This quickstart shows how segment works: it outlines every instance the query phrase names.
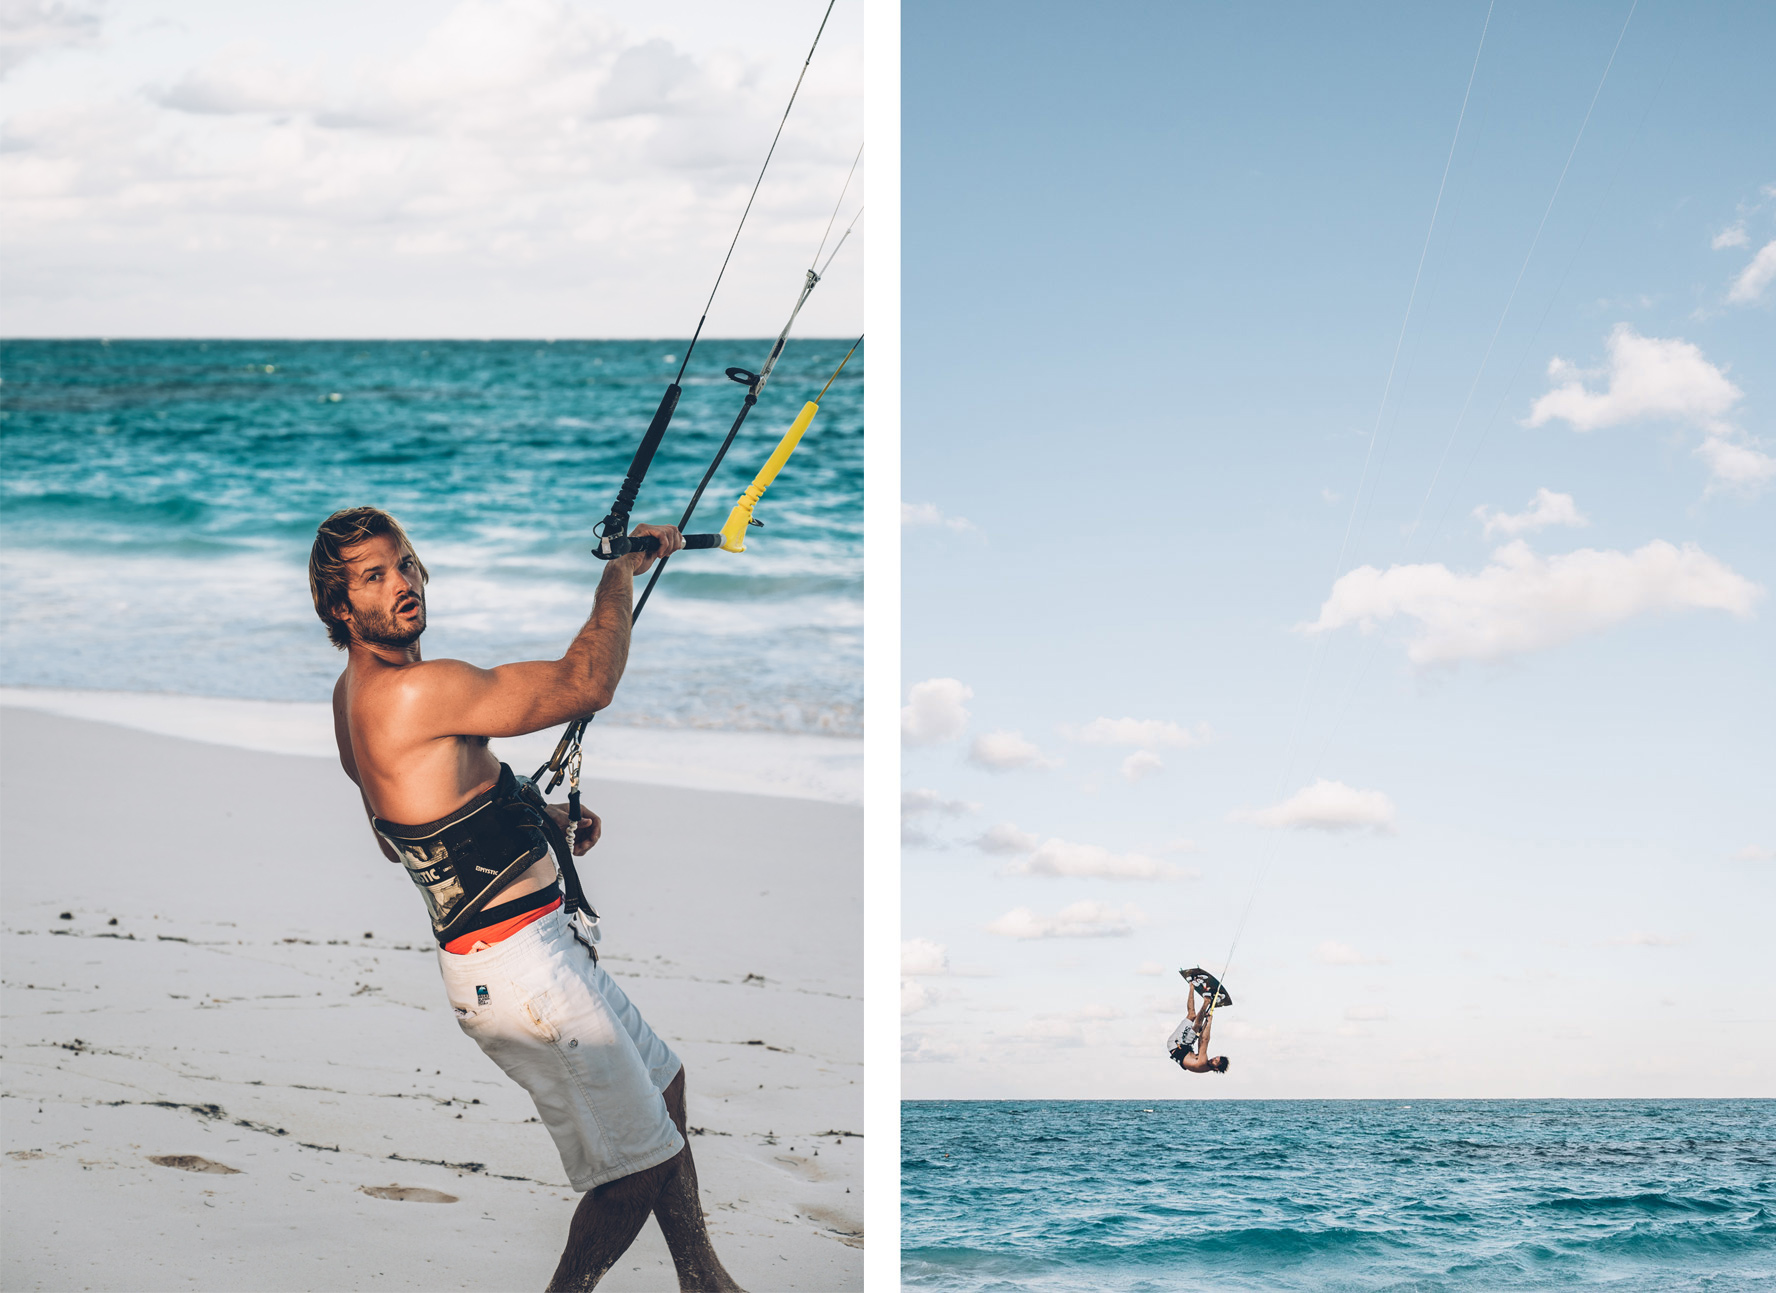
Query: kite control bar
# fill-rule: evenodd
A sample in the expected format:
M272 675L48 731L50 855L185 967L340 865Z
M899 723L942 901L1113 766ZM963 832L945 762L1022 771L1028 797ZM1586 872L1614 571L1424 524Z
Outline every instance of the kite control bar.
M609 560L622 555L644 552L650 554L657 553L660 545L659 537L652 535L621 535L601 539L598 547L592 550L601 560ZM720 533L682 535L685 549L702 549L723 547L724 536Z

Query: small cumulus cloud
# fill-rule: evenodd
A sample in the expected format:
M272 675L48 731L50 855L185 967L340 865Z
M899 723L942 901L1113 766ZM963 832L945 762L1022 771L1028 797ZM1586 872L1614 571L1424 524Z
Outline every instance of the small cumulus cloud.
M1033 851L1040 842L1040 837L1034 833L1023 831L1010 822L997 823L976 839L975 846L982 851L990 854L1011 855L1023 854Z
M1735 279L1728 293L1728 301L1735 304L1749 304L1761 300L1765 290L1776 277L1776 239L1764 245Z
M1736 861L1749 862L1763 862L1776 861L1776 848L1753 845L1748 845L1734 852L1732 859Z
M949 974L950 968L946 947L931 940L922 938L914 938L901 942L901 975L909 977Z
M1776 458L1763 452L1749 437L1734 433L1706 436L1695 452L1707 465L1714 479L1714 485L1730 491L1753 492L1776 476Z
M934 504L903 502L901 506L901 522L904 527L939 527L957 531L971 530L975 527L965 518L945 515Z
M1550 557L1539 556L1521 539L1495 550L1491 564L1476 574L1461 574L1439 563L1390 567L1385 572L1366 565L1337 580L1316 621L1301 628L1313 634L1356 625L1369 632L1375 623L1401 615L1418 622L1418 632L1407 642L1407 656L1414 664L1449 664L1465 660L1491 661L1554 646L1613 627L1639 615L1711 608L1747 618L1764 590L1694 545L1654 541L1632 552L1585 549Z
M1645 419L1674 421L1702 429L1705 438L1697 453L1711 469L1715 484L1731 489L1751 490L1776 475L1776 463L1727 418L1744 393L1692 343L1676 338L1641 337L1629 324L1619 324L1609 336L1607 368L1587 371L1557 357L1549 363L1549 377L1559 385L1535 401L1526 425L1535 426L1561 419L1581 433ZM1740 277L1728 299L1742 302L1758 299L1776 271L1776 241L1766 246ZM1595 390L1586 382L1600 378L1604 384Z
M1132 905L1119 908L1093 900L1083 900L1072 904L1051 915L1039 914L1028 907L1017 907L985 926L989 932L1020 940L1075 938L1125 937L1132 934L1136 925L1145 922L1145 916Z
M1045 754L1038 746L1024 738L1020 731L997 730L979 736L972 742L968 756L970 761L991 771L1009 771L1025 769L1046 770L1060 766L1060 761Z
M1131 783L1135 783L1151 775L1164 770L1164 762L1150 750L1139 750L1126 757L1121 766L1122 776Z
M967 1051L960 1044L924 1033L911 1032L902 1034L901 1059L903 1063L945 1063L954 1062L964 1057ZM903 993L903 1014L908 1001ZM923 1008L915 1004L914 1010Z
M1475 508L1473 514L1482 522L1486 538L1499 534L1510 537L1555 525L1583 527L1589 524L1589 519L1579 513L1572 496L1539 488L1526 511L1514 514L1495 511L1484 505Z
M980 804L962 800L945 798L935 791L927 788L909 788L902 791L901 808L904 816L914 816L930 814L957 816L979 811Z
M908 704L901 709L901 728L903 744L914 746L933 745L961 737L971 717L964 703L974 695L972 688L954 678L940 677L918 682L908 692Z
M55 49L91 45L98 41L102 24L99 4L70 3L66 0L8 0L0 9L0 76L4 76L28 60Z
M1709 428L1721 426L1721 420L1743 394L1695 345L1678 338L1661 339L1641 336L1627 323L1617 325L1608 339L1608 367L1601 371L1584 370L1558 357L1550 362L1548 373L1558 386L1535 401L1527 422L1532 428L1558 418L1582 433L1647 418L1676 420ZM1593 390L1585 384L1589 378L1605 378L1604 388Z
M901 984L901 1016L906 1017L937 1004L939 998L935 991L925 985L912 980L903 980Z
M1392 833L1395 828L1396 809L1390 798L1381 791L1356 789L1340 782L1319 779L1282 802L1261 810L1239 810L1230 815L1230 820L1274 828L1309 829L1336 831L1367 829L1377 833Z
M1365 955L1349 945L1341 942L1328 940L1320 943L1315 949L1315 956L1320 962L1331 965L1354 966L1385 964L1385 958Z
M945 798L936 791L925 788L909 788L902 791L901 810L901 837L903 845L922 848L941 847L940 841L926 825L926 820L933 817L953 817L965 815L978 810L981 805L963 800Z
M1739 221L1716 234L1712 239L1710 245L1713 250L1722 250L1732 248L1740 248L1749 246L1749 237L1744 222Z
M1157 962L1149 960L1141 963L1136 969L1136 973L1143 976L1158 976L1166 974L1166 967Z

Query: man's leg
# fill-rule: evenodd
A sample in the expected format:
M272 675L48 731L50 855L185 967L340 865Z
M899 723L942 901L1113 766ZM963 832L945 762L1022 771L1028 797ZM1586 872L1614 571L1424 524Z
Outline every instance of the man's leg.
M724 1293L740 1291L740 1287L725 1270L711 1245L700 1203L697 1174L691 1151L685 1111L685 1074L682 1067L663 1094L670 1116L685 1140L685 1148L673 1161L677 1169L655 1199L653 1210L674 1260L680 1290Z
M571 1222L568 1241L548 1288L551 1293L582 1293L591 1290L634 1241L662 1193L662 1189L686 1155L682 1153L670 1161L595 1187L583 1195Z

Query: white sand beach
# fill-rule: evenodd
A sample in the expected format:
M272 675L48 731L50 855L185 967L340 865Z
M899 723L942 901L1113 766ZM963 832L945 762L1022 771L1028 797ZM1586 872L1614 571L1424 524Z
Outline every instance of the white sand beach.
M272 740L239 704L152 698L122 725L93 718L144 703L94 701L88 711L9 691L0 710L0 858L4 879L0 1111L5 1197L0 1284L9 1290L541 1289L553 1269L576 1198L529 1100L459 1030L444 997L421 901L403 874L378 854L351 784L314 740L314 713L279 710L289 731ZM715 1243L733 1275L750 1290L845 1290L862 1286L863 1153L861 812L853 785L858 743L796 744L725 733L627 733L594 731L586 793L606 832L581 869L603 919L605 964L686 1063L693 1144ZM635 1290L677 1287L653 1223L601 1288ZM542 736L508 756L528 772Z

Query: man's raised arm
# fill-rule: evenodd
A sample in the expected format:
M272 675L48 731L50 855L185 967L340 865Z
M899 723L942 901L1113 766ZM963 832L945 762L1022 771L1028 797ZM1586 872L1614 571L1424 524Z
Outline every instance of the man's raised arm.
M507 737L530 733L588 716L609 705L625 669L630 641L634 576L648 570L655 556L637 552L608 561L595 596L592 613L559 661L526 661L483 670L461 661L439 660L414 667L404 688L415 726L433 736L468 736ZM655 534L661 541L659 556L669 556L684 546L676 527L636 526L634 535Z

